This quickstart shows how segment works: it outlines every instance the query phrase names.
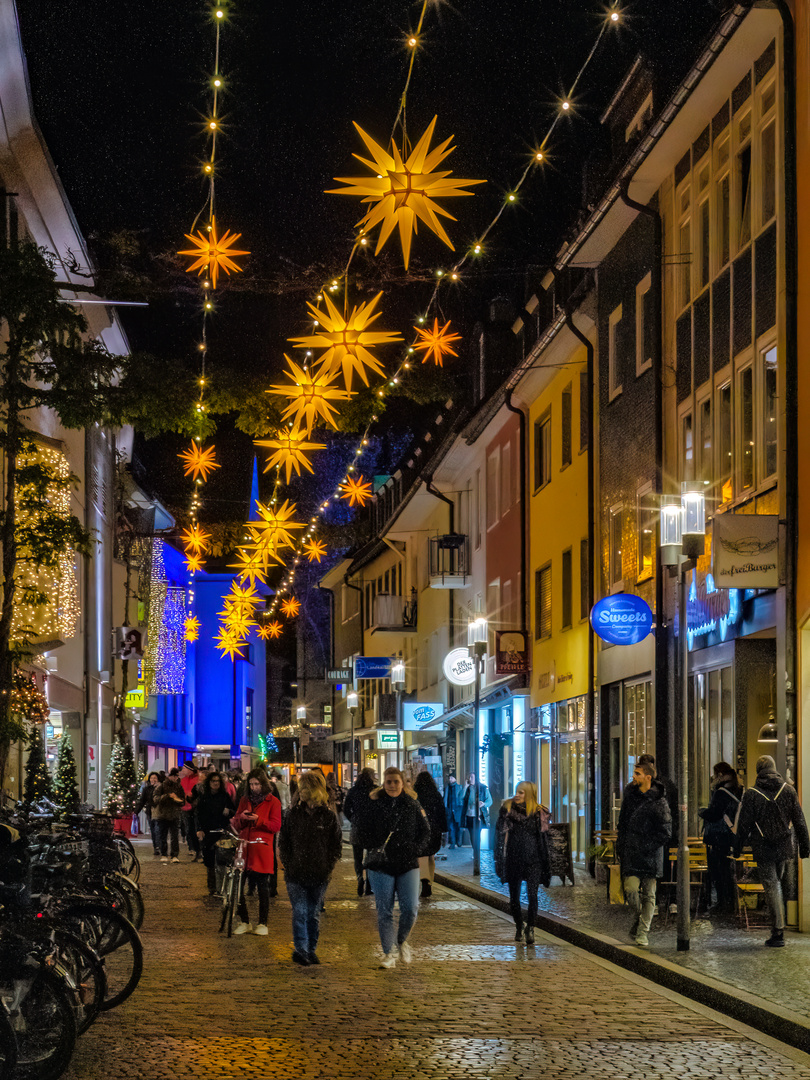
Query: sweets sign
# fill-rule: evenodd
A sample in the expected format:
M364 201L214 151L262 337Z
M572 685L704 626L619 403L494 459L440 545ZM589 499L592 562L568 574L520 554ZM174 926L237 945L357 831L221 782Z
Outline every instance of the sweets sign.
M602 599L592 608L590 620L595 633L601 638L611 644L622 645L633 645L643 640L652 632L653 616L650 607L643 599L633 594L616 594Z

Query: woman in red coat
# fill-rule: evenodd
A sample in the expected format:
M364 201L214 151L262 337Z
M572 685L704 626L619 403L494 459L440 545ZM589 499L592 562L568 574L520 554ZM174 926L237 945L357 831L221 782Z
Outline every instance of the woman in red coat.
M260 769L254 769L249 773L247 791L239 803L233 824L242 839L264 842L247 845L247 873L243 879L242 891L238 912L241 922L235 929L234 934L254 933L262 936L268 934L267 924L270 894L270 878L274 871L274 837L281 827L281 803L272 793L266 773ZM246 879L256 886L259 898L259 919L255 929L250 925L244 889Z

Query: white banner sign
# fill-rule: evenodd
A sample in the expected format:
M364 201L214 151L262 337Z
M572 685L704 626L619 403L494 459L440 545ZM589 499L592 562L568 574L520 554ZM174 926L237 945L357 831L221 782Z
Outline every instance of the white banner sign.
M713 535L712 548L714 585L719 589L740 589L777 588L779 584L778 561L778 517L774 515L750 515L724 513L715 515L713 522Z
M445 678L454 685L463 686L472 684L476 677L476 660L471 656L466 648L456 648L447 654L443 662L443 671Z

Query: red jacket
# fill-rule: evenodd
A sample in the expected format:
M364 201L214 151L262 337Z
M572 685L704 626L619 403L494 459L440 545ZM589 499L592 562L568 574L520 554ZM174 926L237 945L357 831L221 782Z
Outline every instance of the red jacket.
M188 812L192 809L191 798L191 794L200 779L198 774L191 774L193 775L181 777L179 782L186 796L186 800L181 810Z
M249 798L245 795L240 801L233 822L234 827L239 831L240 838L251 840L265 840L264 844L252 844L247 847L247 869L264 874L271 874L274 870L274 855L273 846L274 834L280 830L282 818L280 801L269 792L262 802L255 807L251 805ZM243 822L242 815L251 812L257 814L258 818L256 822Z

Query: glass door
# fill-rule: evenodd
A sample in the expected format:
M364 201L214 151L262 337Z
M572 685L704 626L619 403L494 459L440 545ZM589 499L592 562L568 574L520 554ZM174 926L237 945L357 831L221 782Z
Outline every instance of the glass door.
M557 708L557 750L554 821L569 822L571 829L572 856L575 861L584 862L587 845L585 731L585 698L578 698L560 704Z

